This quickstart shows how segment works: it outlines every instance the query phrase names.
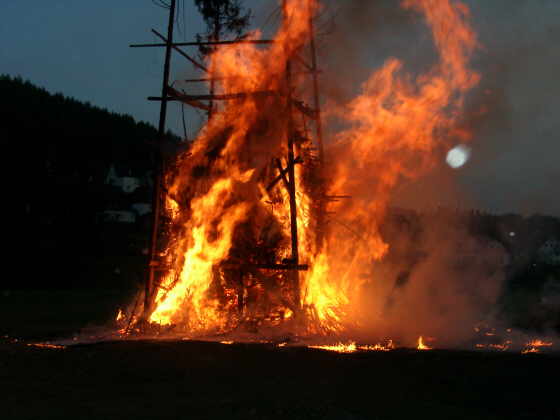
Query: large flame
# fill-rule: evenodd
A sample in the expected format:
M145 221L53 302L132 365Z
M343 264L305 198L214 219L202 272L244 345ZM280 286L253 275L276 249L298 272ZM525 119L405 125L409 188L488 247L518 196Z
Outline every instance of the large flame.
M466 92L478 82L478 75L468 68L469 57L477 45L476 37L468 24L468 9L463 3L450 0L405 0L402 5L423 15L431 30L440 58L429 71L414 78L404 72L404 63L392 57L364 83L360 95L343 106L329 105L326 115L342 121L343 130L331 135L325 164L329 171L319 168L313 147L317 140L294 111L288 98L300 96L305 89L305 75L286 64L308 44L311 18L321 6L314 0L287 0L284 5L285 18L270 46L265 48L246 43L219 47L210 57L213 76L221 81L216 93L237 97L221 105L196 139L188 157L181 157L177 170L170 179L168 188L169 242L163 257L169 268L158 287L150 322L162 325L175 325L191 332L226 331L236 326L243 318L278 323L292 318L293 312L303 307L307 332L320 333L343 330L353 319L352 303L356 298L369 266L388 252L388 246L380 236L379 227L391 193L401 178L417 176L432 167L437 148L455 135ZM270 188L270 182L288 163L287 138L296 134L295 153L305 163L296 166L297 214L300 261L310 267L295 281L300 290L298 303L288 292L294 281L291 273L263 271L254 266L280 264L290 256L290 218L289 195L282 180ZM323 206L325 193L329 195L349 194L352 198ZM317 218L318 211L336 214L329 220ZM328 227L317 226L318 219Z
M313 269L307 278L308 286L314 292L307 295L309 304L314 304L321 320L330 323L330 328L338 328L350 309L347 304L357 298L363 272L370 266L371 261L383 257L388 250L379 233L379 227L391 193L401 177L415 177L425 172L434 164L434 152L442 142L454 135L454 129L461 114L464 94L478 82L479 76L468 68L468 59L477 44L475 34L467 24L468 10L462 3L445 0L411 0L403 3L404 7L416 9L424 14L432 32L441 59L426 73L413 79L403 71L403 63L395 58L389 59L382 69L374 72L362 86L362 93L348 104L329 110L348 124L348 128L336 134L334 147L336 158L331 164L336 170L331 187L332 194L341 193L350 194L353 199L339 203L334 210L341 215L332 226L327 245L315 259Z

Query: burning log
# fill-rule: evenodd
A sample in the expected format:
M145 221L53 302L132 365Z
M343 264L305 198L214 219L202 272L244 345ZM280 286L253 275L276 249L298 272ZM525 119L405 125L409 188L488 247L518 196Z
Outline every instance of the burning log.
M218 100L223 101L245 99L251 97L257 97L274 95L276 93L272 91L261 91L242 93L238 93L206 95L190 95L182 93L171 87L168 87L168 96L165 100L172 101L179 101L194 107L205 110L209 110L211 107L199 101L206 100L212 100L210 101ZM162 101L163 97L148 97L148 100L155 101Z
M232 268L243 270L243 269L252 268L266 270L292 270L307 271L309 268L309 266L305 264L296 264L298 265L284 263L286 264L236 264L226 263L221 265L225 269L234 269Z

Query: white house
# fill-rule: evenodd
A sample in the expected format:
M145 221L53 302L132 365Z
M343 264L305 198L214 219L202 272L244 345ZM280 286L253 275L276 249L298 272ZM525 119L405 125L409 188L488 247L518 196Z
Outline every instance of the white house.
M114 164L110 166L105 179L105 185L112 185L123 190L124 193L129 194L133 192L143 184L142 179L131 175L132 170L128 170L129 174L124 176L120 176L116 169Z

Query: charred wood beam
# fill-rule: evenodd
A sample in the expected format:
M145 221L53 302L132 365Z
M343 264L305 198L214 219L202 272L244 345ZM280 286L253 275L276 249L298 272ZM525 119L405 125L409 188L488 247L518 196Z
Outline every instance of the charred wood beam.
M161 201L161 191L164 168L161 145L165 135L165 131L167 108L167 101L161 101L158 129L158 142L161 146L156 149L154 158L155 164L153 175L152 208L152 223L150 235L150 245L148 275L145 285L144 306L143 317L148 318L150 314L154 298L153 293L153 286L155 283L155 268L153 264L157 258L158 250L159 224ZM176 0L171 0L166 43L164 44L166 48L165 53L164 67L161 96L165 99L168 95L172 43L173 41L173 32L175 13Z
M138 295L135 301L135 303L132 311L129 316L125 330L125 334L127 334L130 330L133 321L138 307L140 298L140 295Z
M203 71L208 72L208 69L186 53L179 48L174 44L170 46L177 52L193 64L194 66ZM164 36L154 29L150 30L162 40L167 43L167 39Z
M316 134L319 147L319 156L322 167L324 164L324 157L323 134L321 116L321 110L319 94L319 83L318 76L320 72L318 70L316 49L315 40L315 32L313 14L311 2L308 2L308 7L309 17L308 21L309 33L309 41L311 64L311 68L313 83L313 98L316 117Z
M226 94L202 95L190 95L180 94L176 97L180 98L185 97L190 100L230 100L243 99L249 97L270 96L276 93L273 91L257 91L253 92L246 92Z
M148 100L153 101L179 101L191 106L207 111L211 108L208 105L196 99L192 98L187 95L181 93L171 87L168 87L168 95L166 98L160 97L148 97Z
M229 41L216 41L194 42L186 42L172 43L171 45L172 47L187 46L199 46L222 45L249 44L271 44L275 42L274 40L233 40ZM154 47L163 47L168 44L162 43L153 43L151 44L131 44L130 46L131 48Z
M278 159L277 161L277 166L280 172L280 173L274 180L270 182L266 189L267 192L271 190L275 187L277 183L285 177L289 170L289 168L288 167L283 169L280 164ZM303 163L303 159L301 157L298 157L294 160L294 164L301 164ZM283 182L288 182L286 178Z
M279 175L284 183L287 189L290 190L291 186L291 181L289 181L286 175L286 174L290 172L290 164L284 169L282 166L280 159L276 158L275 161L277 168L278 169L280 173ZM294 163L295 165L295 161L294 159Z
M182 82L189 83L198 83L216 81L231 80L236 79L240 79L243 77L241 76L232 76L228 77L209 77L193 79L186 79L182 80ZM312 74L312 72L310 71L303 71L299 72L295 72L292 74Z
M318 115L317 111L313 109L304 103L304 102L296 100L292 100L292 104L302 113L311 119L316 120L318 119Z
M366 238L359 232L354 229L347 224L341 221L336 219L332 219L333 222L337 223L346 229L351 233L357 238L367 244Z
M220 81L228 79L230 79L231 78L223 77L214 77L212 78L204 78L192 79L188 79L182 80L183 82L188 83L211 82L210 81L214 80L215 81Z
M325 200L330 201L338 201L341 199L351 199L352 197L353 196L345 195L328 195L324 196Z
M295 53L293 57L294 57L297 62L299 63L311 73L315 71L314 70L311 65L308 64L299 54Z
M255 269L272 270L284 270L307 271L310 267L306 264L283 264L242 264L226 263L221 265L222 268L227 269L247 269L251 268Z
M286 270L307 271L310 267L306 264L258 264L254 266L256 268L270 270Z
M190 102L195 102L203 100L232 100L241 99L249 97L270 96L276 93L273 91L265 91L247 92L227 94L203 95L190 95L182 93L170 87L169 90L170 95L165 100L172 101L179 101L187 103ZM163 100L163 97L148 97L148 100L157 101Z
M296 270L305 271L309 269L308 265L304 264L283 263L279 264L256 264L234 263L224 263L219 266L225 269L249 269L251 268L255 269L278 270ZM155 271L167 272L171 267L162 265L155 267ZM174 286L166 287L160 284L155 287L169 292Z
M290 182L287 189L289 194L290 222L291 256L290 261L295 265L299 265L299 257L297 209L295 172L294 136L295 128L293 118L293 104L294 102L292 94L292 63L288 57L285 64L285 90L287 98L286 104L287 118L287 151L288 173ZM301 297L299 275L299 271L292 271L290 276L292 285L293 299L293 309L297 319L301 310ZM287 0L282 0L283 17L285 23L289 15Z

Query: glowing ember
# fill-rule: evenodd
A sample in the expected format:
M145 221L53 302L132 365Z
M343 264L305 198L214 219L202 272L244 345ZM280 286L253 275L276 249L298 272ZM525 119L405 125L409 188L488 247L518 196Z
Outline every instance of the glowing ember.
M502 351L506 351L510 347L511 343L511 341L506 341L506 342L499 344L501 343L495 344L490 344L489 346L490 348Z
M378 343L374 345L356 345L355 341L347 344L340 343L333 345L326 345L308 346L309 348L313 348L336 352L343 353L351 353L359 351L382 351L384 352L394 350L395 346L392 340L388 340L386 344Z
M67 347L60 345L56 345L48 343L28 343L27 346L35 347L39 348L58 349L64 349Z
M422 336L421 335L418 339L417 349L420 350L430 350L433 348L428 346L424 343L424 340Z
M481 349L488 349L492 350L505 351L509 349L513 341L509 340L504 341L506 342L500 343L482 344L480 343L475 345L476 348ZM490 334L493 335L495 334Z
M374 345L362 345L358 346L359 351L360 350L367 351L390 351L395 349L395 346L392 340L388 340L387 344L385 345L378 343Z
M553 345L553 344L554 343L545 341L538 339L531 341L527 343L525 347L522 351L521 353L523 354L534 353L539 353L541 347L549 347Z
M357 347L355 342L351 342L347 344L341 343L340 343L333 345L322 345L308 346L309 348L326 350L329 351L340 353L352 353L357 351Z

